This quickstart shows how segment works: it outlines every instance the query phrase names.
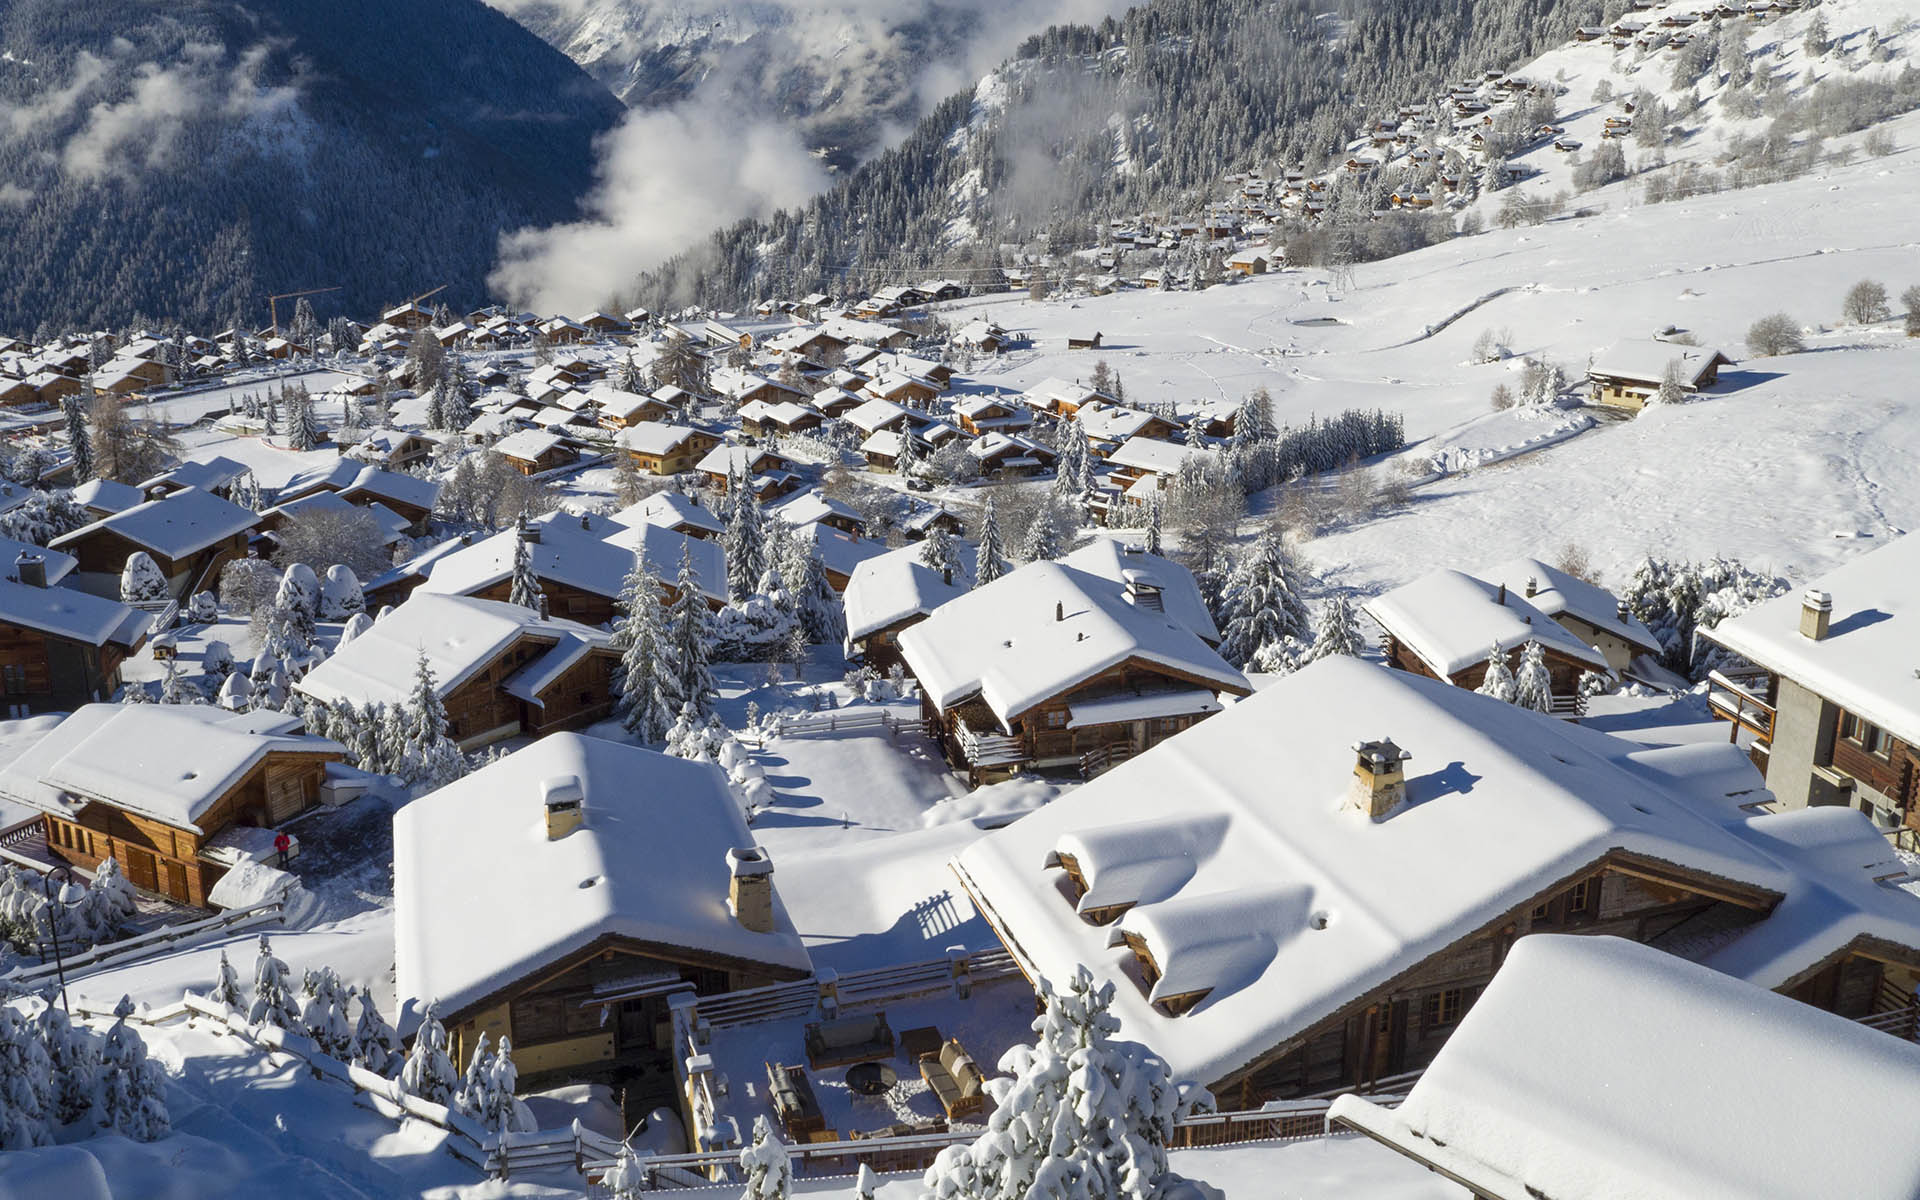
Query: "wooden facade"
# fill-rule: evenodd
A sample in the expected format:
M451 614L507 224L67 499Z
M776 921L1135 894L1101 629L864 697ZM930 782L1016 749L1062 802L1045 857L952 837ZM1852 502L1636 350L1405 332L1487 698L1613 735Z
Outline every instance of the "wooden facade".
M1414 674L1439 679L1470 690L1478 689L1484 681L1491 659L1477 662L1447 677L1440 676L1396 637L1389 634L1385 641L1385 658L1390 666ZM1551 682L1551 692L1556 698L1577 696L1579 678L1583 673L1595 669L1592 665L1562 654L1551 645L1543 643L1544 656ZM1521 646L1508 651L1508 668L1517 671L1522 653Z
M672 1046L668 996L676 990L706 996L802 978L803 972L703 952L608 935L445 1017L455 1061L465 1061L482 1033L495 1045L501 1036L511 1036L523 1087L579 1076L582 1068L626 1069L657 1073L670 1082Z
M229 868L201 857L209 840L231 826L272 827L317 804L326 763L342 758L336 751L271 751L198 817L199 832L175 826L98 801L89 802L71 818L45 815L47 847L55 856L84 869L94 869L108 856L118 860L129 880L138 888L164 895L181 903L205 907L207 894Z
M689 430L683 439L670 449L660 453L637 450L629 446L627 452L641 471L660 476L678 474L690 470L709 452L721 443L717 436L701 430Z
M0 621L0 703L5 703L0 713L9 717L49 711L70 711L86 703L110 700L121 684L121 665L132 648L110 643L98 646L14 624Z
M127 560L133 553L143 551L153 558L176 598L198 580L210 586L215 577L214 570L228 560L246 557L251 530L237 532L185 557L174 559L129 539L109 527L100 527L60 547L77 559L76 575L112 580L111 589L101 585L86 588L92 593L118 596L118 580Z
M521 637L443 697L450 735L466 749L525 732L539 735L585 726L610 714L613 705L612 678L618 655L611 650L592 650L539 693L542 705L533 704L506 691L507 679L556 645L554 638L529 634ZM505 599L487 593L483 599Z

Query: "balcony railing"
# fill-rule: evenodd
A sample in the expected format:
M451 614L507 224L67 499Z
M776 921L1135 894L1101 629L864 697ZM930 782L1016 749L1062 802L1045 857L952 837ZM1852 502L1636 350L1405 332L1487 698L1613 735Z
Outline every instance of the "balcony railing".
M958 721L956 730L959 743L969 765L975 768L1017 764L1025 760L1026 754L1019 739L1010 736L975 733L963 719Z
M1709 674L1708 704L1714 716L1734 723L1729 740L1737 740L1739 729L1750 730L1762 743L1770 743L1776 715L1774 708L1765 698L1769 677L1765 671L1753 670L1716 671Z

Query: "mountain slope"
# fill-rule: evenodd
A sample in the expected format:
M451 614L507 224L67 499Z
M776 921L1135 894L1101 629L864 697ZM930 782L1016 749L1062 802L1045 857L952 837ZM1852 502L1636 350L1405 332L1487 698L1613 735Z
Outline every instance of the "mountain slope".
M569 218L591 182L592 141L620 117L617 101L571 62L478 0L419 0L399 6L366 0L240 0L91 0L0 3L0 312L0 328L121 324L140 314L203 326L263 320L266 293L338 283L343 290L317 298L319 311L358 312L443 282L454 303L478 299L500 229Z
M1089 245L1106 218L1161 207L1211 185L1235 164L1317 161L1342 148L1365 107L1428 100L1453 77L1519 61L1601 15L1599 0L1290 0L1156 0L1100 25L1051 28L975 89L937 105L905 141L802 209L720 231L705 245L639 280L634 294L655 302L694 300L732 306L767 294L787 294L921 271L958 271L993 263L999 244L1042 239L1056 245Z

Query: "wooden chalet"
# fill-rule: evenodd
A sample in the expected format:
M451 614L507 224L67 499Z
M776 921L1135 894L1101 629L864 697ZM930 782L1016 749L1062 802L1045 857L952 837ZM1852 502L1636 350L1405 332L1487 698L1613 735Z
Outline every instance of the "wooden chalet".
M1675 371L1682 391L1691 394L1716 384L1719 369L1732 361L1714 348L1653 341L1620 343L1597 357L1589 369L1588 375L1594 403L1635 410L1645 406L1660 390L1670 368Z
M577 461L578 453L557 434L543 430L524 430L510 435L493 445L491 449L524 475L535 475L558 469Z
M1920 902L1872 877L1897 861L1858 813L1808 811L1749 821L1760 781L1735 747L1648 748L1407 674L1336 656L1312 664L1190 731L963 850L955 864L966 891L1031 980L1091 963L1096 985L1111 982L1122 1035L1154 1046L1174 1071L1237 1109L1334 1090L1368 1089L1430 1064L1514 947L1529 932L1607 935L1650 945L1848 1017L1907 1004L1920 974ZM1800 920L1807 903L1832 919Z
M1190 625L1167 618L1163 587L1144 569L1121 583L1060 563L1040 562L1023 567L940 606L931 616L898 635L899 652L920 687L923 711L949 762L978 782L1030 768L1068 766L1090 773L1151 747L1221 709L1220 695L1245 696L1252 688ZM1162 572L1182 570L1164 560L1154 560Z
M152 557L176 598L214 586L219 568L232 559L245 557L250 535L259 523L258 514L194 487L161 498L148 500L54 539L49 547L74 557L78 563L71 585L98 595L118 598L120 574L130 554L142 550Z
M798 486L798 479L791 475L794 465L791 460L775 451L760 447L717 445L698 461L694 468L704 485L717 492L726 493L732 476L738 475L751 480L756 476L778 474L794 479L794 491Z
M943 605L962 596L972 588L975 575L975 546L957 537L951 542L959 565L957 569L936 569L922 560L923 546L917 542L870 558L855 567L841 593L847 628L847 650L876 673L887 673L897 664L905 665L899 649L899 635L923 621Z
M419 591L296 683L295 690L322 703L403 704L414 686L417 656L425 652L448 716L448 733L467 751L508 737L533 736L582 727L604 718L613 710L612 678L620 656L606 633L574 621L546 618L524 607L500 601Z
M58 858L87 870L115 857L135 887L203 908L217 881L238 861L272 855L271 829L320 803L327 764L344 759L344 748L324 739L253 732L251 715L235 715L211 706L89 704L82 706L0 773L0 795L43 812L48 850Z
M703 429L657 421L650 421L621 431L616 443L630 455L639 469L653 475L675 475L690 470L722 442L718 436Z
M1365 611L1385 631L1385 660L1393 668L1438 679L1462 688L1477 689L1483 684L1495 653L1503 655L1510 669L1517 670L1526 644L1535 640L1541 645L1557 713L1577 716L1583 703L1578 681L1585 672L1606 673L1611 669L1606 657L1528 602L1519 591L1444 568L1366 602Z
M470 1056L479 1038L511 1039L523 1086L618 1076L658 1090L655 1102L684 1105L674 1086L674 994L711 995L812 977L811 960L774 888L774 860L756 845L722 774L713 765L565 732L538 742L406 806L394 817L395 979L402 995L435 997L457 1060ZM476 862L490 862L490 886L474 888L471 877Z
M89 703L111 700L121 684L121 663L146 643L151 617L118 601L57 585L78 563L69 555L0 538L0 554L10 560L0 584L0 700L9 719L46 711L70 711Z

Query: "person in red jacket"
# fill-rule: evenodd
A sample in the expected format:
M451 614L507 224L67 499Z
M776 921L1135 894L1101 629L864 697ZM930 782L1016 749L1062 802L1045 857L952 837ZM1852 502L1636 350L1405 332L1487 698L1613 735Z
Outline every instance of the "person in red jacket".
M291 839L289 835L283 831L275 833L274 848L278 857L278 865L281 869L286 867L291 846Z

